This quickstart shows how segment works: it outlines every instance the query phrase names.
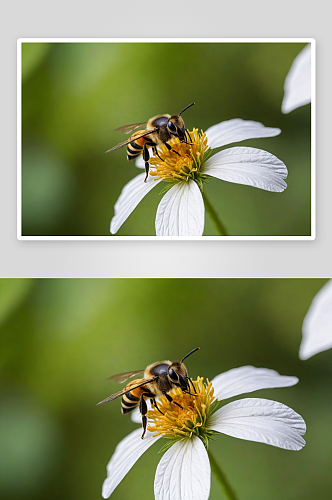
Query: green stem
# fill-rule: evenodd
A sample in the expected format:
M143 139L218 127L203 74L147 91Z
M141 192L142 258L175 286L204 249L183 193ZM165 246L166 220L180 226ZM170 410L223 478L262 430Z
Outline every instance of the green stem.
M209 450L208 454L210 461L212 472L214 473L218 480L224 492L224 493L228 500L238 500L238 498L235 492L231 486L226 476L213 456Z
M227 231L220 218L208 199L205 193L202 190L202 194L204 202L205 208L207 212L212 220L217 231L220 236L226 236L228 235Z

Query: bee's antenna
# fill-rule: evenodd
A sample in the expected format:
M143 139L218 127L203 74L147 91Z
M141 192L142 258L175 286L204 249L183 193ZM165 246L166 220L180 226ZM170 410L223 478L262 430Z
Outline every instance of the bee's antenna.
M178 116L180 116L184 111L196 103L194 102L192 103L187 106L180 112Z
M188 394L189 393L191 395L199 395L196 392L195 386L194 385L190 377L186 377L186 378L189 382L190 384L187 385L191 386L189 385L191 384L193 388L194 389L194 393L191 393L190 391L190 387L189 388Z
M194 349L185 356L181 361L181 363L190 355L201 348L198 347Z

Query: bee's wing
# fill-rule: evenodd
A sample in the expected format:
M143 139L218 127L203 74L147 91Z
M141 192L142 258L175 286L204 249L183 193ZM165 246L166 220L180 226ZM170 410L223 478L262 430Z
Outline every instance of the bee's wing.
M144 372L144 370L136 370L138 371L134 371L126 372L114 375L110 377L108 377L109 380L113 380L118 383L122 383L129 379L130 378L140 373Z
M122 126L116 129L115 130L126 134L131 132L133 130L143 125L146 125L146 122L143 122L139 123L131 124L123 126Z
M128 144L133 141L150 134L155 132L159 129L156 127L154 129L142 131L142 133L141 134L137 133L134 138L131 137L125 141L122 142L117 145L106 152L106 153L111 152L115 150L119 149L124 146Z
M151 382L155 380L159 377L158 376L154 376L154 377L147 379L142 380L136 384L134 383L131 384L130 387L127 386L120 391L117 391L119 392L113 394L104 400L96 404L100 405L113 400L121 396L127 392L131 391L141 386Z

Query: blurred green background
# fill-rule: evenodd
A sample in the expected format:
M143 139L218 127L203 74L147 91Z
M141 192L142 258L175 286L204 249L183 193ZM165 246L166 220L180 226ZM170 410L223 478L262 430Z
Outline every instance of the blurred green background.
M285 375L297 375L300 380L298 385L288 388L256 391L252 395L282 402L301 414L307 422L306 448L296 453L219 434L211 448L238 493L239 500L311 500L315 498L330 498L332 485L331 398L332 375L331 350L321 353L306 361L298 359L302 321L314 296L327 280L320 279L1 279L0 284L0 371L1 375L0 440L0 497L9 500L61 500L91 500L101 498L101 485L106 476L106 465L119 441L138 426L127 416L121 416L119 399L102 406L95 404L122 387L106 378L115 373L143 368L158 360L178 360L198 345L202 349L186 361L191 377L204 376L210 378L226 370L247 364L274 369ZM153 499L153 482L161 445L160 440L141 457L112 495L113 500ZM213 477L210 500L223 498L219 485Z
M125 148L105 155L105 151L127 138L113 129L125 124L145 121L158 114L177 113L193 100L197 104L183 115L188 128L205 129L221 121L237 118L259 121L268 126L281 128L281 135L273 138L247 140L237 144L263 149L275 155L285 163L289 171L285 193L272 193L249 187L211 179L206 187L206 193L231 235L282 235L297 236L310 235L310 104L285 115L281 113L284 80L295 57L306 44L300 43L22 43L22 143L23 168L22 183L22 235L30 236L110 236L109 225L114 212L114 205L125 184L140 172L133 162L127 162ZM118 235L155 235L154 221L162 186L158 186L145 197L119 231ZM217 235L212 223L207 215L204 235Z

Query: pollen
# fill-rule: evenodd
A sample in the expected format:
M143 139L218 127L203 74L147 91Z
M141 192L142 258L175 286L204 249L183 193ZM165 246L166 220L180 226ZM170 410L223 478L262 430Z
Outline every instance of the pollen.
M199 134L198 129L195 128L189 132L191 141L188 139L188 143L182 142L177 138L172 139L168 144L173 150L168 150L166 146L162 145L158 152L160 158L156 155L152 157L149 161L151 167L150 174L156 180L163 178L164 180L173 182L180 181L187 181L191 179L196 179L200 176L205 154L208 149L207 137L202 130Z
M185 437L190 438L194 435L201 436L206 432L206 425L210 412L211 403L215 400L212 384L207 379L204 383L203 377L198 377L196 381L192 381L195 388L195 395L192 388L191 394L185 393L179 388L173 389L169 394L173 398L173 402L169 402L163 395L158 402L158 407L164 415L163 416L155 407L147 413L149 423L148 430L155 433L155 436L160 435L170 438L181 438Z

